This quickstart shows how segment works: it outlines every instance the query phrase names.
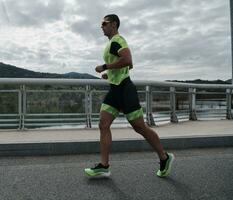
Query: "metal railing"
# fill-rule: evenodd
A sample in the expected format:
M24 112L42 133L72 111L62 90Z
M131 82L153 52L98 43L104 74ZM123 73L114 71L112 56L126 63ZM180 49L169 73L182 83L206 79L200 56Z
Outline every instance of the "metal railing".
M61 126L71 126L83 128L91 128L98 126L99 114L99 109L104 96L108 90L108 83L102 80L86 79L33 79L11 78L0 78L0 128L18 128L18 129ZM165 122L172 122L176 123L185 120L210 119L219 118L232 119L232 97L233 85L199 84L192 84L172 82L146 81L134 81L138 89L140 101L144 111L144 117L148 124L153 126ZM126 118L121 114L114 124L119 125L126 124Z

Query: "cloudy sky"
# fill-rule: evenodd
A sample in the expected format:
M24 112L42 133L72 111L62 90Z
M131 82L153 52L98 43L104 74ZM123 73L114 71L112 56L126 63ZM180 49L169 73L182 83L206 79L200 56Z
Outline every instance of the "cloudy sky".
M127 39L133 55L134 68L131 72L131 77L135 80L171 80L210 79L231 79L230 22L229 0L120 0L116 1L110 0L106 1L100 0L0 0L0 62L14 65L35 71L63 73L72 72L87 73L98 76L94 70L95 66L103 63L102 55L107 39L103 34L100 25L103 16L110 13L117 13L121 20L120 33Z

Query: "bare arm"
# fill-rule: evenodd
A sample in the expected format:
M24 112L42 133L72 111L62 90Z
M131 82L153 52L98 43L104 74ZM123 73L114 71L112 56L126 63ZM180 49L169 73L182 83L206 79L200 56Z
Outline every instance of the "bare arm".
M131 53L129 48L125 48L123 49L122 50L118 52L119 56L119 58L116 62L109 64L107 64L107 68L110 69L117 69L122 68L128 66L130 66L131 69L132 67L133 66Z
M129 69L132 69L133 67L132 58L131 53L129 48L126 48L122 49L122 50L118 52L119 58L114 63L108 64L106 65L107 69L117 69L122 68L128 66L129 66ZM104 70L103 65L98 65L100 66L97 66L95 70L99 73L103 72L105 69Z

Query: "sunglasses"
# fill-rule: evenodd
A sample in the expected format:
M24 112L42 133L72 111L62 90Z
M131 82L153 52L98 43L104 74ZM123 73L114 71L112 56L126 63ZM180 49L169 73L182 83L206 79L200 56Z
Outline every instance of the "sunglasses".
M105 26L112 21L103 21L101 25L104 26Z

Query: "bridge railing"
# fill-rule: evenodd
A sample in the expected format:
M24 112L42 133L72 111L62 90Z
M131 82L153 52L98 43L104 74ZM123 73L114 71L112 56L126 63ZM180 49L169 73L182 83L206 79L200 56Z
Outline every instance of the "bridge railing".
M0 78L0 128L8 129L11 128L23 129L47 127L71 127L90 128L98 126L99 114L100 105L109 87L107 82L102 80L88 79L40 79L4 78ZM201 84L192 84L172 82L148 81L134 81L137 87L141 104L144 111L144 117L149 125L155 125L166 122L172 122L176 123L183 120L222 119L232 119L232 103L233 85ZM114 125L119 126L128 124L122 113L115 121Z

